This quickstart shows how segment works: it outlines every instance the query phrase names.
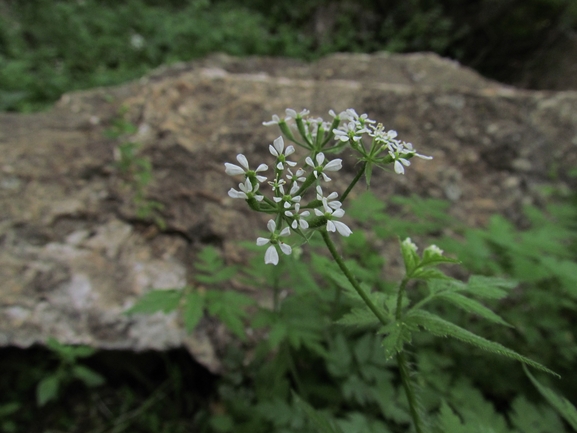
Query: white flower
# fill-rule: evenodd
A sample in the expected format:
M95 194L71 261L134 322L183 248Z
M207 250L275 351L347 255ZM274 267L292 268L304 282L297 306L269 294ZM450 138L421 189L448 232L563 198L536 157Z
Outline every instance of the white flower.
M323 205L332 209L337 209L341 207L342 207L342 203L340 201L334 200L338 197L338 193L334 192L330 193L327 197L324 197L323 194L322 189L320 185L319 184L316 188L317 194L317 199L322 201Z
M254 188L252 184L248 178L244 182L239 184L239 189L242 191L238 191L232 188L229 190L228 195L232 198L248 199L250 197L254 197L258 201L263 201L263 195L255 195L260 185L256 184Z
M310 211L304 211L299 214L300 204L296 202L294 210L294 213L289 210L285 211L285 215L294 219L291 224L292 229L296 229L299 225L303 229L310 227L307 221L302 218L310 216Z
M325 181L329 181L331 180L325 173L325 171L339 171L342 167L342 159L335 159L323 165L325 158L324 153L321 152L316 155L316 166L311 157L307 157L305 160L305 163L310 166L314 169L314 174L318 179L318 174L322 175Z
M286 161L286 157L296 152L294 146L290 145L284 150L284 140L281 136L274 140L273 145L269 145L269 150L271 154L277 158L278 162L276 166L280 171L284 169L283 163L286 162L289 166L293 167L297 165L297 162Z
M296 173L297 174L293 174L291 170L287 169L288 173L285 178L289 179L289 181L293 182L293 189L297 183L298 182L303 182L307 179L302 175L306 173L305 172L302 168L299 168Z
M273 120L269 121L262 122L263 125L266 126L278 125L281 121L281 120L278 115L274 114L273 116L272 114L272 119ZM290 120L289 119L291 118L287 118L282 121Z
M399 157L395 160L394 165L394 171L398 174L404 174L405 170L403 166L408 166L411 164L409 160L402 158Z
M402 241L402 243L403 245L408 247L414 251L416 252L418 248L416 244L413 243L410 237L409 237Z
M272 233L270 238L257 237L256 243L259 247L267 244L270 242L271 244L265 253L265 264L270 264L277 265L279 260L278 252L275 245L278 245L283 253L287 255L291 254L292 248L277 238L281 236L290 236L290 227L285 227L278 235L276 232L276 222L272 219L267 222L267 229Z
M430 252L431 255L436 256L442 256L444 251L437 246L433 244L434 245L430 245L430 246L424 250Z
M332 209L323 202L324 212L318 209L313 210L317 216L325 216L327 219L327 223L326 227L327 231L334 232L336 231L343 236L348 237L352 232L348 226L340 221L335 220L334 218L341 218L346 212L341 208L336 209Z
M264 182L266 179L266 177L258 175L255 173L266 171L269 167L265 164L260 164L255 171L250 170L248 162L246 158L243 154L237 154L237 160L242 166L233 165L235 164L225 163L225 173L232 176L237 175L244 175L250 178L254 176L259 182Z
M311 112L307 109L303 109L298 115L294 109L287 108L285 111L285 112L288 117L288 118L292 118L296 119L298 117L297 116L302 118L303 117L309 114Z

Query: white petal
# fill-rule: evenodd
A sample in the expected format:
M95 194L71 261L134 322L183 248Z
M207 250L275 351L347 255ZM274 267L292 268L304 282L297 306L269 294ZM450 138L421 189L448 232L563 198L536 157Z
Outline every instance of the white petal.
M256 172L260 172L268 170L268 166L265 164L260 164L255 171Z
M297 114L295 110L287 108L285 111L286 115L291 118L296 118Z
M325 181L326 182L330 182L331 180L331 178L327 176L323 171L322 173L321 173ZM315 174L316 176L316 171Z
M272 155L276 157L280 156L279 155L276 149L271 145L269 145L269 150Z
M335 209L332 214L334 217L341 218L343 215L344 217L345 211L341 208L337 208L339 209Z
M339 221L335 221L333 222L336 227L337 231L343 236L348 237L352 232L349 227L345 224Z
M298 225L298 223L296 219L292 222L291 226L293 229L297 229Z
M282 154L283 153L284 145L284 141L281 135L278 138L273 141L274 148L277 150L278 154ZM279 155L274 155L277 156Z
M326 225L327 230L331 232L335 232L336 228L333 222L329 220L327 222L327 227Z
M300 218L299 223L302 229L305 229L309 227L309 225L307 221L302 219L301 220Z
M394 171L398 174L404 174L405 171L403 166L398 160L394 162Z
M289 236L290 234L290 229L289 227L285 227L280 233L279 236Z
M279 260L278 252L277 252L275 247L273 245L269 246L265 254L265 264L270 264L277 265Z
M422 159L429 160L433 159L433 157L431 156L427 156L416 153L415 152L415 156L416 156Z
M290 195L294 195L299 189L299 187L297 183L295 182L292 186L290 191Z
M280 248L282 252L286 255L290 255L292 251L292 248L287 244L280 242L282 243L279 243Z
M268 238L258 237L256 241L256 243L258 246L262 246L268 244L270 240Z
M310 215L310 212L309 211L305 211L300 214L301 218L304 217L306 217Z
M324 153L320 152L316 157L317 164L320 166L324 162L325 158L325 157Z
M293 167L297 165L297 163L292 161L286 161L286 162L289 166Z
M235 175L245 174L245 170L244 170L240 167L236 165L228 163L225 163L225 173L232 176Z
M228 192L228 194L231 198L244 199L248 199L248 196L243 192L238 191L231 188Z
M267 226L268 230L272 233L274 233L276 228L276 224L274 220L273 221L272 219L267 222Z
M276 168L279 170L283 170L284 168L284 167L282 163L283 162L278 162L278 165L277 163Z
M327 198L328 200L332 200L338 197L338 193L337 192L333 192L327 196Z
M305 162L308 165L314 168L315 166L313 161L310 157L306 157Z
M257 181L261 183L265 181L266 181L267 178L264 176L257 175L256 177Z
M326 165L324 166L323 171L337 171L341 169L342 167L342 160L340 159L336 159L331 161Z
M399 159L403 165L408 166L412 165L410 164L412 163L408 160L403 158L399 158Z
M284 154L286 155L284 156L288 156L294 153L295 151L295 150L294 146L290 145L291 146L288 146Z
M245 170L249 170L249 167L247 159L243 154L238 154L237 157L238 162L242 165L241 166L245 168Z
M324 214L323 212L318 209L314 209L314 211L315 215L319 216L323 216Z
M271 121L267 121L263 122L264 127L265 126L269 126L277 124L280 122L279 116L275 114L275 115L272 116L272 120Z
M282 201L282 197L273 197L273 200L277 203L281 202Z

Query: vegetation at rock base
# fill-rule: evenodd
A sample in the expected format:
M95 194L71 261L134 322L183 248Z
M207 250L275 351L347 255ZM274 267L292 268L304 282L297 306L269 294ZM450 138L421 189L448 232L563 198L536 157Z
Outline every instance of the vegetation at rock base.
M80 380L68 382L66 393L38 408L34 395L39 383L59 368L58 354L47 357L44 349L29 351L3 348L0 409L0 424L6 432L74 432L299 432L332 431L357 432L405 432L408 424L407 404L401 393L399 377L393 364L385 359L378 335L363 329L349 329L333 321L352 306L336 280L318 285L330 265L327 257L313 253L307 259L286 257L276 268L262 264L262 250L245 270L225 265L214 247L206 247L197 257L198 290L188 288L160 304L145 297L131 312L137 314L181 308L182 320L190 330L199 322L199 312L186 307L191 295L204 298L204 310L240 337L224 356L225 372L217 378L196 365L186 354L138 354L103 352L76 361L107 380L98 387L88 387ZM349 213L366 227L343 239L344 252L356 260L349 263L360 278L385 290L394 284L380 272L390 259L376 252L381 244L407 229L420 240L433 238L442 247L457 254L470 272L484 273L488 278L506 276L517 281L506 298L483 301L513 327L496 326L473 318L461 309L442 306L442 316L538 361L562 375L562 380L533 371L529 378L516 362L490 356L452 340L414 334L412 362L417 367L422 409L430 416L434 428L445 433L480 431L538 433L571 431L577 397L575 326L577 307L576 277L577 203L574 196L552 197L544 211L530 206L524 210L525 228L519 231L504 217L494 216L486 229L468 229L447 216L448 202L413 197L397 198L385 207L366 192L351 203ZM273 288L278 295L278 314L247 315L242 312L252 308L249 299L232 315L226 314L229 279L260 290ZM243 320L254 331L249 335L239 325ZM410 287L411 296L418 296L423 286Z
M472 67L489 77L509 82L534 63L538 63L551 44L560 37L577 30L577 3L573 0L477 0L471 3L452 0L372 0L354 1L301 0L290 2L275 2L259 0L131 0L122 2L90 0L1 0L0 5L0 110L32 111L44 108L69 91L116 84L137 78L156 66L202 57L215 51L239 56L254 55L287 56L310 60L332 52L369 52L380 51L403 52L432 51Z

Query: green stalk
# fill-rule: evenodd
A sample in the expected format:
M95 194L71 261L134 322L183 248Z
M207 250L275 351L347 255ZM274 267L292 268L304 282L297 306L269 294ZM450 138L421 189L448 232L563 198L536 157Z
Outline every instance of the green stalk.
M334 259L343 273L366 304L384 326L388 325L388 321L382 311L380 311L361 287L344 262L338 253L334 244L327 233L326 229L321 229L320 232L326 245Z
M340 201L342 204L350 192L362 176L365 170L367 162L363 162L361 167L360 169L351 183L340 198Z
M337 251L325 228L319 231L332 256L341 270L368 307L384 326L388 325L388 321L383 312L379 310L362 288L350 271ZM397 354L397 361L406 395L409 403L410 411L415 427L416 433L424 433L423 426L417 407L416 395L410 377L410 373L409 366L404 353L402 351ZM409 279L406 276L402 281L398 292L396 316L397 320L402 319L402 299Z
M409 407L416 433L423 433L424 431L421 419L417 406L416 394L410 376L410 368L404 352L402 351L397 353L397 361L401 376L402 383L409 403Z

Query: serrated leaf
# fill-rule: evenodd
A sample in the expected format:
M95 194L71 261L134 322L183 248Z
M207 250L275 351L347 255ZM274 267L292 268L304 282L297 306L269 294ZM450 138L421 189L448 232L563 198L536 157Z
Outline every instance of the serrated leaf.
M58 395L60 383L59 377L55 375L51 375L46 377L39 382L37 386L36 391L37 404L41 407L50 401L56 399Z
M149 314L160 311L167 313L177 309L183 294L183 290L172 289L168 290L154 290L147 293L138 300L135 305L126 311L125 314L136 314L140 313L145 314Z
M206 297L207 308L210 314L219 318L228 329L240 338L244 340L245 336L243 319L248 315L243 308L255 302L249 297L240 293L228 291L218 291L214 290L207 292Z
M426 281L437 279L437 280L442 279L450 279L452 278L444 274L441 270L434 268L425 268L419 267L414 270L410 277L416 279L420 279Z
M438 431L444 433L448 432L455 433L469 433L468 429L463 423L460 418L451 408L443 399L443 401L436 421L438 426Z
M191 291L185 295L184 300L185 301L184 306L182 313L186 331L190 334L192 332L202 318L204 310L204 298L199 292L195 291Z
M452 337L466 343L471 344L483 350L511 358L553 375L558 376L558 374L537 362L525 357L506 347L498 343L490 341L435 315L422 310L415 310L409 312L406 317L410 317L413 321L427 330L434 335L444 337Z
M86 367L81 365L75 365L72 369L72 375L76 378L82 381L86 386L90 387L94 387L102 385L106 381L101 375Z
M336 425L324 414L316 410L306 402L303 400L293 391L293 398L297 407L298 407L306 414L308 418L313 424L319 433L343 433L343 431Z
M425 253L420 266L424 267L428 267L435 266L442 264L459 264L462 262L459 260L453 259L446 257L437 255L433 256L427 256Z
M405 343L410 343L412 339L412 333L418 330L418 328L411 318L405 316L402 321L395 321L382 328L378 333L387 333L388 335L383 339L382 344L385 350L385 357L390 358L402 351Z
M532 375L528 369L524 365L524 371L534 385L553 408L557 410L560 415L571 425L573 429L577 431L577 409L570 401L563 397L558 395L555 391L543 385Z
M350 312L346 314L340 319L335 322L341 325L362 328L372 328L380 324L380 322L374 314L374 313L367 308L353 308Z
M491 310L478 302L472 299L455 292L443 292L435 297L439 299L443 299L464 310L470 313L475 314L488 320L505 326L512 327L512 326Z
M523 433L563 432L565 431L562 420L552 408L547 406L536 405L530 402L521 394L512 402L509 418L516 430Z
M518 282L508 279L496 277L490 277L474 275L469 278L469 280L464 290L480 297L495 299L500 299L508 295L507 290L517 287Z
M465 283L455 279L432 279L427 282L427 286L431 293L434 294L445 291L455 292L460 291L465 289L466 287Z

